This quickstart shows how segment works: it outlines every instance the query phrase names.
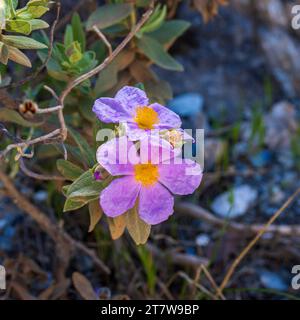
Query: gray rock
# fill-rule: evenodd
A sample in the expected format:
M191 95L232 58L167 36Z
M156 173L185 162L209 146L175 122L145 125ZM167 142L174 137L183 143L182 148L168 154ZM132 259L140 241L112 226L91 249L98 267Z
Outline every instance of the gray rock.
M258 13L260 19L264 22L268 23L269 25L282 27L287 28L289 25L288 15L286 14L285 9L284 3L280 0L261 0L256 2L256 9Z
M290 149L292 135L298 130L298 125L296 119L296 110L295 106L285 101L283 101L278 103L273 106L271 111L265 117L265 123L266 129L265 142L271 150L286 149Z
M210 237L206 234L202 234L197 236L195 241L197 245L203 247L208 245L210 241Z
M284 192L279 188L281 187L274 185L271 190L270 203L273 204L278 204L282 203L285 200L286 196Z
M299 55L300 47L299 43L284 30L280 28L261 28L259 32L259 37L262 48L266 56L266 60L269 66L270 71L272 72L274 76L281 85L282 88L289 97L296 97L300 92L300 72Z
M173 111L176 113L181 116L192 117L196 115L202 111L204 100L202 96L200 94L196 93L186 93L176 97L168 103L168 107Z
M43 202L47 200L48 196L48 193L45 191L41 190L37 192L36 192L33 197L35 201L39 202Z
M289 287L278 273L271 272L269 271L264 270L260 272L260 280L264 287L275 290L284 291L288 289L288 287Z
M242 185L235 188L230 192L226 192L218 196L213 202L211 207L214 212L218 215L223 218L227 218L232 219L243 215L247 212L250 207L254 205L257 199L258 194L257 190L253 189L250 185ZM232 204L231 201L231 196L232 198Z

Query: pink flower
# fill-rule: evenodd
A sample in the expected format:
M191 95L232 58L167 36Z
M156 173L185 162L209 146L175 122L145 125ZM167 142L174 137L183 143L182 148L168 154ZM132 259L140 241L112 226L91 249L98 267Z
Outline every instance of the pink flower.
M100 98L96 100L93 107L93 111L100 120L106 123L126 123L126 134L128 135L129 139L134 141L140 139L149 133L152 129L160 130L180 128L181 124L180 118L177 114L165 107L157 103L150 104L145 92L135 87L125 86L116 94L115 98Z
M168 219L173 212L174 200L172 194L185 195L193 193L200 183L202 176L202 172L200 166L192 160L179 158L169 144L161 139L146 138L140 141L141 145L140 154L138 153L135 145L125 136L113 139L99 147L97 151L97 161L113 176L120 176L111 182L109 186L102 191L100 197L100 204L105 214L110 217L115 217L124 213L135 205L138 200L138 211L141 219L151 225L157 224Z

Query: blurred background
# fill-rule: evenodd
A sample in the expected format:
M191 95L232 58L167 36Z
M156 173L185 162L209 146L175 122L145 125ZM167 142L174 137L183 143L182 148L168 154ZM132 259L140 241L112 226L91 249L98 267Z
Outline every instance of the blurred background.
M291 8L300 1L270 0L231 0L225 5L225 1L211 0L216 4L220 4L218 14L210 19L197 10L200 1L174 1L178 5L173 17L191 22L191 26L173 45L170 52L184 67L184 72L167 71L155 66L150 68L171 86L174 95L165 104L181 116L184 128L205 129L205 174L200 187L192 196L178 198L174 215L166 222L152 228L149 242L144 246L135 246L127 234L115 241L111 240L107 225L101 221L92 233L88 233L89 218L85 208L63 215L55 209L61 200L52 194L59 187L31 180L20 173L14 181L19 189L39 208L53 218L57 216L67 232L94 250L110 269L109 276L100 270L88 256L78 252L69 264L65 279L57 278L55 246L51 239L25 214L14 203L2 188L0 198L0 262L8 269L7 289L0 297L4 299L70 299L93 298L89 288L101 299L214 299L215 283L219 285L231 263L253 237L260 226L268 220L300 185L300 129L299 125L300 83L300 31L291 28ZM291 288L291 268L300 263L300 201L298 197L276 221L271 232L267 232L239 265L223 293L227 299L300 299L300 292ZM62 5L62 17L75 9L84 21L96 5L94 1L75 1L63 0ZM76 271L82 276L73 277Z

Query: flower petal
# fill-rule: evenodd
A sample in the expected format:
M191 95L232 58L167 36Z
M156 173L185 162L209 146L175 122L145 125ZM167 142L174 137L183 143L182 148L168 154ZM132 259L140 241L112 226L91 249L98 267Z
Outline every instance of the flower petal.
M193 161L189 159L182 159L182 163L162 164L159 165L159 181L164 185L174 194L185 195L193 193L200 184L202 177L202 171L200 165Z
M134 122L126 122L128 123L124 123L125 131L126 129L126 134L131 141L136 141L142 139L147 136L148 132L151 132L148 130L149 131L139 128L138 125Z
M96 156L98 163L112 175L114 176L119 175L134 175L134 169L133 165L139 163L139 157L136 149L133 143L128 140L126 136L121 136L123 137L113 139L103 144L99 147L97 151Z
M112 181L109 186L104 189L101 193L100 198L100 204L105 214L110 217L115 217L121 215L134 206L140 189L141 188L140 184L136 183L132 176L126 176L128 177L123 177Z
M125 108L129 111L131 115L134 115L136 107L141 106L147 106L149 102L145 92L142 90L135 87L128 86L124 86L121 90L118 91L115 97L115 99L119 101L123 106Z
M131 119L131 116L128 111L124 108L122 104L115 99L113 98L100 98L95 101L95 102L92 110L100 120L106 123L117 123Z
M174 150L169 142L159 137L157 130L152 130L150 134L143 138L140 142L140 155L141 163L146 163L150 162L153 164L158 164L173 159L175 156Z
M179 116L176 113L169 109L157 103L154 103L149 106L158 113L159 121L159 123L154 127L161 129L177 128L181 127L181 120Z
M139 214L141 219L150 225L154 225L162 222L168 219L169 216L173 214L174 201L173 197L167 189L157 182L155 185L148 187L142 187L140 192L139 201Z

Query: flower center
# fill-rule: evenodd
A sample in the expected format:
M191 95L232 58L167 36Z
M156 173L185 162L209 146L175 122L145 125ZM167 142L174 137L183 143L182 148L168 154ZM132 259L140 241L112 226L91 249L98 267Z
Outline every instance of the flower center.
M154 124L158 123L158 116L157 112L150 107L146 106L139 106L141 107L137 107L135 116L134 121L138 124L139 128L146 130L148 130L153 129Z
M166 133L166 137L170 144L171 144L173 148L177 147L181 147L183 143L183 138L182 134L175 129L173 130L171 130Z
M136 181L140 182L143 186L149 186L153 184L158 181L159 174L157 165L149 164L138 164L134 166L135 176Z

